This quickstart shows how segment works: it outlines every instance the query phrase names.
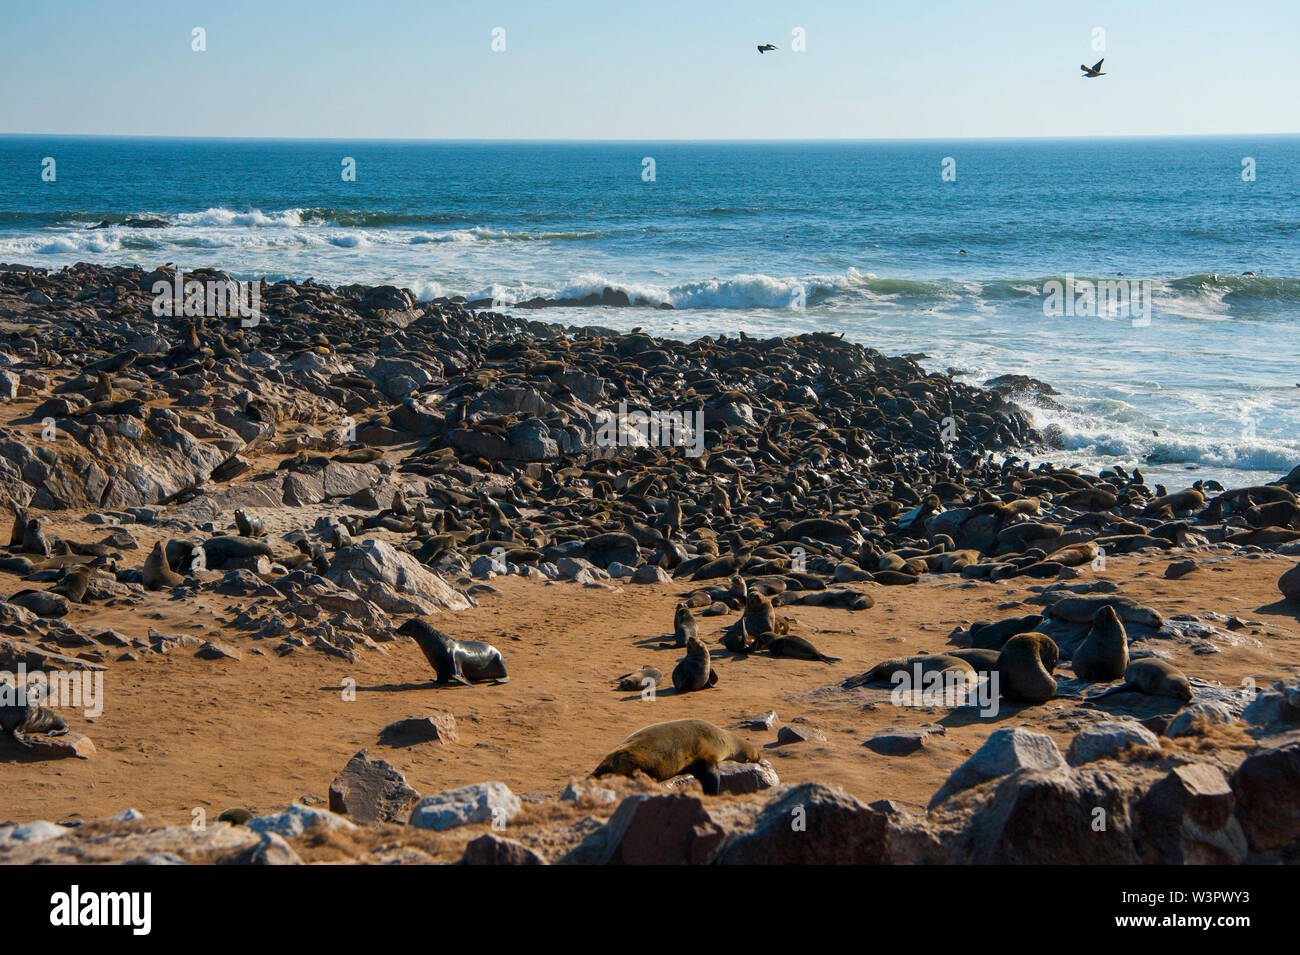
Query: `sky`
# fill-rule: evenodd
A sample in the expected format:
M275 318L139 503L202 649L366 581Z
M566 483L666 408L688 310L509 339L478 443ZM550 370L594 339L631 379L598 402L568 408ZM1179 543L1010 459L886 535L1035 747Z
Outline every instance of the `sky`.
M1050 0L826 0L817 3L590 0L365 0L297 2L218 0L63 0L33 3L5 0L0 28L0 133L354 139L872 139L1259 134L1300 132L1300 0L1131 0L1097 3ZM1106 77L1082 80L1078 66L1104 57ZM206 51L193 50L195 27L205 31ZM807 38L805 51L791 49L796 28ZM495 29L504 29L504 51L492 50ZM1104 30L1104 52L1094 52L1095 28ZM755 45L771 42L780 50L760 56Z

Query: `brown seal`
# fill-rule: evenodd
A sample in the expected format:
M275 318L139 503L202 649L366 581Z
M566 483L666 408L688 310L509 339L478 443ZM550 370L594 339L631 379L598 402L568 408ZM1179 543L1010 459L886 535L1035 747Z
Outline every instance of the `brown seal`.
M1088 702L1093 702L1118 693L1135 692L1148 695L1170 697L1184 703L1190 703L1193 695L1189 680L1181 670L1172 664L1158 658L1146 658L1130 663L1123 674L1125 682L1098 695L1088 698Z
M621 691L638 692L652 686L657 687L663 683L663 673L656 668L647 666L621 676L616 679L616 689Z
M173 572L168 562L163 542L158 541L145 562L140 580L147 589L152 590L175 587L183 583L183 577Z
M1122 678L1129 662L1126 632L1118 615L1113 607L1107 605L1099 608L1094 615L1091 629L1085 638L1074 652L1072 662L1074 673L1079 679L1089 682L1108 682Z
M997 664L1001 694L1011 700L1033 703L1041 703L1055 696L1058 682L1051 675L1058 661L1059 653L1057 646L1052 639L1041 633L1023 633L1012 637L1003 645Z
M261 518L250 518L242 508L234 510L234 520L240 536L248 538L258 538L266 536L267 532Z
M674 618L674 647L681 648L686 646L688 639L699 636L697 622L687 603L682 602L677 605Z
M820 652L806 639L797 635L779 636L770 632L755 637L751 649L767 651L771 656L822 662L829 665L839 661L843 658L828 656Z
M757 763L761 758L758 748L737 735L700 719L686 719L651 725L635 732L602 759L591 776L617 775L630 776L642 772L661 782L687 772L700 780L706 794L717 795L720 789L720 782L716 770L718 763L725 761Z
M676 691L680 693L703 689L717 684L717 675L711 665L711 659L708 648L696 637L690 637L686 643L687 654L674 668L672 675L672 682Z

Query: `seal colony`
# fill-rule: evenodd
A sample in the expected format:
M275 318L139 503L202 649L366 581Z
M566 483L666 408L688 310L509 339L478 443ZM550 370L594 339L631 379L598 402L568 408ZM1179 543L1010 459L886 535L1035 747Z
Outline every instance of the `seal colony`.
M0 442L0 484L13 519L3 555L9 620L39 652L116 668L170 647L165 633L108 644L87 626L95 611L152 601L241 600L233 632L273 642L276 656L318 652L339 668L402 643L419 650L401 680L445 700L517 693L531 663L509 642L448 635L428 618L494 598L499 577L562 581L599 590L650 584L671 596L646 641L600 672L600 693L632 708L661 693L694 710L761 674L818 672L817 691L870 702L901 676L959 678L1024 711L1074 700L1082 712L1169 717L1208 698L1195 661L1162 660L1159 640L1189 639L1184 623L1081 575L1107 558L1197 553L1274 555L1300 540L1300 469L1252 488L1151 486L1136 468L1090 474L1017 456L1051 444L1014 402L1015 382L977 388L828 334L762 339L721 335L688 342L521 319L446 299L419 303L407 289L286 282L261 285L262 321L252 327L200 317L159 319L148 310L154 271L81 265L59 271L0 265L0 386L7 398ZM1030 587L1033 600L1011 601L1000 618L961 622L946 639L865 657L809 622L827 610L886 632L891 624L875 605L887 590L934 582L990 591ZM709 793L725 791L718 763L758 763L754 745L704 720L686 719L627 733L578 725L603 739L598 775L695 776ZM600 429L615 406L644 414L685 408L702 433L656 446L632 423L610 443ZM5 716L24 733L67 728L34 713ZM783 747L817 741L787 724ZM580 776L592 763L575 759L566 769ZM234 659L216 646L203 659Z

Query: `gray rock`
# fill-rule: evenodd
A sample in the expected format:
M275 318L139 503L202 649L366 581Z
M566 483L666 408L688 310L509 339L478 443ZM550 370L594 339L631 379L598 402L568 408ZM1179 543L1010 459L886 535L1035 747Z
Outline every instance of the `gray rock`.
M411 812L409 823L419 828L441 831L474 823L491 823L495 826L505 825L523 809L520 800L501 782L489 782L472 785L426 797L420 800Z
M348 817L357 824L370 825L382 822L395 822L408 816L411 807L419 798L419 793L408 784L402 773L385 760L369 758L368 752L364 749L352 757L329 787L329 811Z
M1022 769L1049 770L1066 765L1065 761L1055 743L1050 737L1021 728L996 730L975 753L955 770L931 800L930 807L935 807L954 794Z
M1197 701L1185 707L1175 715L1166 730L1165 735L1172 738L1195 735L1202 731L1203 727L1211 725L1227 725L1233 722L1235 718L1231 709L1223 703L1215 701Z
M1135 720L1115 720L1100 722L1086 727L1078 733L1072 741L1066 755L1067 762L1074 766L1112 757L1122 750L1134 745L1139 745L1159 749L1159 740L1155 733Z
M356 828L354 824L343 817L332 812L299 804L293 804L282 812L252 818L245 823L243 827L258 833L271 833L284 838L299 838L309 829L319 826L327 830L335 830L350 831Z

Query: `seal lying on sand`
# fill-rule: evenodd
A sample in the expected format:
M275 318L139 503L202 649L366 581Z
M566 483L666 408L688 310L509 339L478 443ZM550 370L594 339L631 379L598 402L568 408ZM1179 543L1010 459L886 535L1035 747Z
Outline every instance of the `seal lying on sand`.
M1135 692L1148 695L1170 697L1184 703L1190 703L1193 695L1189 680L1181 670L1172 664L1157 658L1148 658L1132 662L1123 673L1125 682L1098 695L1088 698L1090 703L1112 695L1127 692Z
M499 684L510 682L501 652L490 644L478 641L461 641L444 634L418 618L412 618L397 631L401 634L412 636L435 671L438 683L458 682L470 686L472 682L492 680Z
M649 686L659 687L663 680L663 673L655 667L643 667L616 678L616 689L621 691L636 692L645 689Z
M724 761L756 763L762 759L757 747L735 734L700 719L686 719L651 725L636 732L601 760L591 776L618 775L631 776L640 771L661 782L687 772L700 780L706 794L717 795L720 790L720 781L716 771L717 763Z
M68 731L68 727L62 718L53 711L28 700L25 705L12 704L0 706L0 730L12 734L13 738L30 749L32 745L23 738L23 734L42 733L51 736L65 735Z
M823 662L829 665L839 661L843 658L828 656L820 652L807 639L795 635L781 636L769 632L757 636L751 645L751 649L766 650L772 656Z

